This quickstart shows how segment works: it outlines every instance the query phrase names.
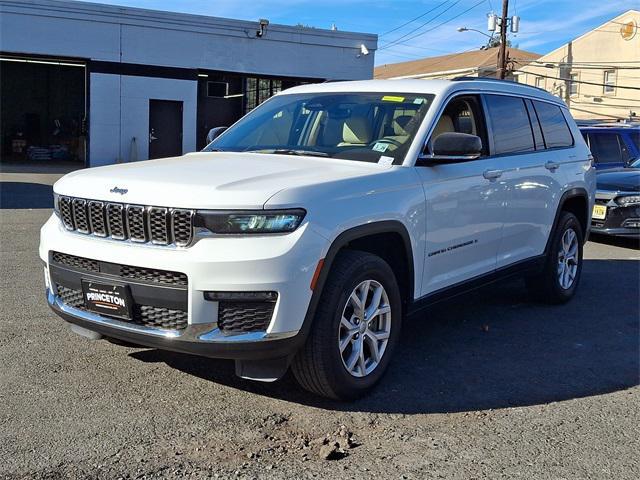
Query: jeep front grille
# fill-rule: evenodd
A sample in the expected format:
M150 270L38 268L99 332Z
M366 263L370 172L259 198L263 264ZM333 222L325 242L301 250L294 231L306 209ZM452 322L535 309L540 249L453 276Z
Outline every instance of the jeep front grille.
M188 278L186 274L179 272L134 266L100 261L83 257L76 256L55 251L52 251L50 258L51 264L91 273L100 273L118 276L125 279L156 284L170 285L176 287L186 287L188 284Z
M111 238L117 240L129 240L140 243L151 243L161 245L189 246L193 238L193 225L194 211L187 209L176 209L163 207L109 203L93 200L60 196L58 200L58 207L61 220L66 229L84 234Z

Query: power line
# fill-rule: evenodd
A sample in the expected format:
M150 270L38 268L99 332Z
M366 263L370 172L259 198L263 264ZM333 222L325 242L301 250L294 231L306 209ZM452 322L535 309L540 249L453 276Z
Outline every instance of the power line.
M387 48L398 43L403 39L427 25L448 11L460 2L462 0L457 0L442 11L417 27L394 40L391 40L388 44L381 47L381 48Z
M634 90L640 91L640 87L629 86L621 85L607 85L603 83L592 82L586 81L569 79L553 76L539 74L537 73L514 69L512 72L528 73L534 76L551 79L560 80L573 83L585 84L599 86L603 87L608 86L615 88Z
M467 13L481 4L485 2L485 0L481 0L469 8L441 23L433 27L415 35L405 38L408 34L404 36L399 38L392 42L378 49L383 50L397 44L403 44L406 42L423 35L436 29L454 20ZM460 0L457 1L457 2L450 6L438 15L439 16L457 4ZM432 20L436 18L435 16ZM415 32L417 29L414 29Z
M544 68L547 64L556 67L565 67L583 70L601 70L606 69L629 70L639 70L640 66L633 66L617 65L614 63L609 63L598 65L586 63L568 62L559 62L532 60L529 64L537 64L531 66L540 68ZM514 58L512 60L518 60L520 59Z
M447 3L450 0L446 0L439 4L435 7L405 23L393 29L388 31L381 34L380 33L380 37L387 35L400 29L427 15L428 14L437 9L441 6Z

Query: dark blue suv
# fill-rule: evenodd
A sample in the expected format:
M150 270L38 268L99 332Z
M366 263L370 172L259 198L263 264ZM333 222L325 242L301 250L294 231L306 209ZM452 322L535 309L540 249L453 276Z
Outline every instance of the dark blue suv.
M603 124L579 125L582 134L593 155L595 166L597 170L623 167L627 166L636 160L640 159L640 123L601 123Z

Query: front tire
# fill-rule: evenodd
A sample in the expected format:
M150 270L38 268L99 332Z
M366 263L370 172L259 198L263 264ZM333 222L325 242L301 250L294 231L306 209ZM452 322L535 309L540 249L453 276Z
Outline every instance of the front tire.
M307 341L293 361L292 370L297 381L305 389L319 395L335 399L345 400L354 399L367 393L382 378L399 340L402 316L401 297L397 281L392 270L384 260L377 256L366 252L345 250L338 254L326 281Z
M527 286L536 299L542 302L552 304L560 304L569 301L574 295L580 279L583 260L583 234L582 227L576 216L572 212L563 211L558 222L558 227L553 234L543 271L540 275L533 276L526 279Z

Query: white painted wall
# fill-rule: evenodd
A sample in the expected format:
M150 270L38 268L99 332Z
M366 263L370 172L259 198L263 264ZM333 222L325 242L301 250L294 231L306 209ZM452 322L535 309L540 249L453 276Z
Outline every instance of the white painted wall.
M120 119L121 115L120 108L120 75L90 74L89 130L89 167L114 163L120 158Z
M196 128L197 82L193 81L104 74L91 74L90 131L90 166L95 166L131 161L132 139L136 138L137 160L148 159L149 105L149 99L183 101L183 153L196 150Z
M377 36L351 32L304 28L270 24L263 38L256 38L257 21L253 22L88 3L52 0L0 0L0 51L15 54L58 56L89 60L224 71L262 75L339 79L372 79ZM89 102L90 167L130 160L131 138L137 138L138 160L148 158L148 111L149 99L183 100L183 152L194 151L196 142L197 81L138 77L90 73ZM359 55L361 43L372 53L366 56Z
M270 24L263 38L256 38L257 20L253 22L89 3L51 0L0 0L0 51L85 58L94 60L206 69L262 74L339 79L372 79L377 35ZM359 56L360 44L365 44L371 53L366 56Z
M149 99L183 101L183 153L195 151L196 147L196 125L197 81L122 76L122 101L121 122L122 126L121 143L121 154L124 161L129 161L131 139L135 136L138 149L138 159L148 159L149 105Z

